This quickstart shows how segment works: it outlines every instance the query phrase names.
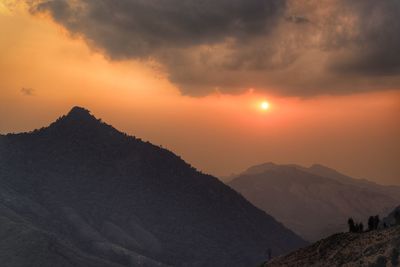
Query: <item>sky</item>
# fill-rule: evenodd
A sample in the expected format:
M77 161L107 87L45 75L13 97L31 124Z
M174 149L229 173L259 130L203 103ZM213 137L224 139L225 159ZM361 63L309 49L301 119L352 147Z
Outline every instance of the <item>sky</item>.
M100 0L59 0L55 1L19 0L0 0L0 82L0 133L27 131L47 125L76 105L86 107L96 116L123 131L171 150L201 171L221 177L242 171L249 166L265 162L294 163L308 166L314 163L323 164L355 177L364 178L384 184L400 184L400 54L397 49L400 45L400 2L395 0L316 1L288 0L187 0L126 0L122 1ZM260 107L264 100L270 105L266 111Z

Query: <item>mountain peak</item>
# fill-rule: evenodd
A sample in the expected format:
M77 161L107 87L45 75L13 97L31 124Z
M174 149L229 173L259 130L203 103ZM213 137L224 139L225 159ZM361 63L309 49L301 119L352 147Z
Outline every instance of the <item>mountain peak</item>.
M92 115L90 111L84 107L74 106L65 116L61 117L59 121L63 123L64 124L73 124L73 125L77 124L81 125L92 126L101 122L102 121L96 118L96 117Z
M72 132L75 134L79 133L85 135L90 135L94 133L98 133L96 134L107 132L106 135L108 134L109 130L114 129L110 126L104 123L99 119L92 115L88 109L78 106L74 106L67 114L61 117L55 122L50 125L49 128L54 130L56 129L63 132Z
M74 106L68 113L66 116L66 118L83 119L92 118L90 119L94 119L96 118L92 115L91 114L89 110L85 108L77 106Z
M78 112L82 112L89 113L91 112L87 109L83 107L77 106L73 106L75 107L72 107L69 113Z

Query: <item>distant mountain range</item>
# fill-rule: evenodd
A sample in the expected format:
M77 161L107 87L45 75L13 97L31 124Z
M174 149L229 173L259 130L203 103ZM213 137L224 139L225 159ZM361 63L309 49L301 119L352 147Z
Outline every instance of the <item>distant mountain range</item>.
M306 245L305 241L264 212L250 204L247 200L214 177L200 173L171 152L120 132L92 116L89 111L75 106L67 115L60 118L48 127L28 133L0 135L0 266L14 267L19 266L61 267L136 266L254 266L264 259L266 250L270 248L275 256Z
M322 165L314 165L308 168L297 165L279 165L272 163L266 163L249 168L241 174L236 176L228 184L255 205L273 216L307 240L315 241L338 232L347 231L347 218L352 217L357 221L362 221L366 223L369 216L378 214L382 216L386 214L400 203L400 186L384 186L365 180L352 178Z

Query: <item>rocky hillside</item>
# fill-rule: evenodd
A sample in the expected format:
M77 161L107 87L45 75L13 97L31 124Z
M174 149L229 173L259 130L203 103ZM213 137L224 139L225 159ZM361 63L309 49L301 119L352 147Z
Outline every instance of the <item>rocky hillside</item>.
M389 212L400 203L400 187L379 185L365 180L356 179L346 176L326 167L319 165L314 165L308 168L297 165L278 165L271 163L267 163L250 168L232 180L229 185L239 192L255 205L273 216L300 235L310 241L315 241L335 233L345 231L347 227L346 223L348 218L352 217L357 221L367 221L369 216L378 214L382 217Z
M286 253L305 244L303 240L272 217L252 205L240 195L214 177L199 172L171 152L120 132L92 116L86 109L75 107L67 115L60 118L48 127L28 133L0 135L0 262L8 267L21 266L170 266L252 266L264 259L265 248L272 248L276 254Z
M271 261L262 265L265 267L276 267L280 266L293 267L341 266L352 267L383 267L400 266L400 226L396 226L390 228L362 233L342 233L333 235L314 244L308 247L300 249L287 255L275 258Z

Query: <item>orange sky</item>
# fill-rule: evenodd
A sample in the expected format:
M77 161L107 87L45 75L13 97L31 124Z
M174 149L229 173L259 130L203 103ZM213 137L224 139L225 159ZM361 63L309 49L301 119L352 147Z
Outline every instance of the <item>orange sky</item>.
M256 90L249 89L238 95L224 95L217 92L204 97L182 96L177 88L167 80L167 75L161 66L155 62L123 61L110 61L99 52L94 52L78 37L73 38L64 30L46 17L33 17L21 8L9 12L0 2L0 67L0 133L27 131L47 125L75 105L83 106L91 110L93 114L123 131L167 148L180 155L187 161L202 171L220 176L238 172L254 164L265 162L309 164L321 163L353 176L366 178L388 184L400 184L400 92L396 90L339 96L321 96L302 99L275 95L267 95ZM260 110L259 105L265 99L272 105L266 112ZM22 93L21 88L29 88L30 95Z

